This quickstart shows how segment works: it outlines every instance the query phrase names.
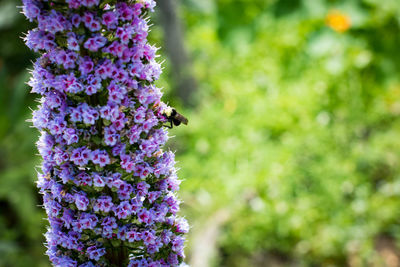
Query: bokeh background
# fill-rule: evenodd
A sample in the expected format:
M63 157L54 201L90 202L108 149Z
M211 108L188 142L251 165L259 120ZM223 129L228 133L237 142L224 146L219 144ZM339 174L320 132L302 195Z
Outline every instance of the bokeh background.
M169 147L176 152L180 167L182 211L192 225L187 246L188 263L195 267L220 266L240 267L255 266L400 266L400 2L396 0L160 0L159 11L151 16L154 22L150 38L160 49L161 59L165 60L163 77L157 84L165 89L164 99L189 118L189 126L174 127ZM0 266L49 266L43 245L46 223L35 184L36 167L41 161L34 146L39 133L26 122L37 103L26 84L34 55L24 45L19 37L31 27L16 7L21 3L14 0L0 0Z

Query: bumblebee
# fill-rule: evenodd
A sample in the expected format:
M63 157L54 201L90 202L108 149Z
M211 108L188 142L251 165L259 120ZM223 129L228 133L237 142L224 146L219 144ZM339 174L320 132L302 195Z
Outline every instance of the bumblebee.
M171 125L163 125L166 127L172 129L174 125L175 126L179 126L182 123L186 125L188 124L188 119L176 111L176 109L170 107L168 108L167 108L162 111L162 115L167 119L170 124Z

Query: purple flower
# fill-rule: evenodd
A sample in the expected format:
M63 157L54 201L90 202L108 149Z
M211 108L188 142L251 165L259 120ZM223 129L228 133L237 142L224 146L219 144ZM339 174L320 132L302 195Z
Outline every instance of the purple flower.
M112 230L113 229L117 228L118 224L117 226L116 219L113 217L105 217L102 222L101 224L103 227L104 228L108 228Z
M137 213L143 205L143 201L139 196L135 196L135 197L131 199L132 211L133 213Z
M52 109L54 109L60 107L65 104L66 97L65 96L65 95L59 92L55 91L51 92L47 92L46 95L46 100L45 102L48 107Z
M87 213L81 213L80 217L79 218L79 224L81 225L81 229L92 229L96 227L98 220L98 219L95 215Z
M146 140L143 140L140 145L139 147L144 153L147 157L151 157L153 153L157 150L158 150L158 144L154 142L150 139Z
M56 84L55 84L57 89L61 92L74 93L74 94L77 93L81 92L83 89L83 87L81 83L79 82L78 81L74 75L75 74L70 73L69 75L61 75L57 77Z
M134 30L132 26L128 26L126 25L117 29L116 34L116 35L120 40L122 44L128 44L131 39L132 35L134 34ZM126 50L130 51L129 49Z
M53 161L54 159L55 163L60 165L69 160L69 156L68 153L58 146L54 148L54 156ZM46 160L51 160L45 155L42 157Z
M107 105L100 108L100 114L101 118L112 121L113 122L118 118L120 113L117 106L115 105Z
M129 143L132 144L136 143L140 140L140 136L143 130L141 129L143 128L138 125L134 125L129 131L128 137L129 139Z
M51 10L49 14L46 16L39 15L37 18L38 20L39 28L54 34L58 32L61 32L65 30L70 29L71 25L70 23L61 13L54 10Z
M138 108L135 113L133 117L135 122L135 123L142 124L145 120L146 115L146 111L145 107L142 106Z
M55 38L54 34L43 31L36 29L37 30L29 31L25 38L25 41L28 47L37 52L40 50L43 50L48 51L55 48L56 47Z
M82 18L82 20L86 27L87 28L91 31L98 31L101 29L101 25L100 21L96 18L94 14L90 12L85 12Z
M81 267L96 267L96 265L95 265L90 261L87 262L80 265L78 266Z
M180 219L177 219L176 224L176 231L179 233L188 233L189 231L189 225L186 219L182 218L178 218Z
M120 135L118 134L116 129L113 127L108 127L104 129L104 143L109 146L115 146L120 139Z
M117 14L113 11L109 11L105 13L104 13L102 17L102 21L103 25L104 25L109 29L115 29L117 27L118 23L118 18Z
M93 206L94 211L98 211L109 212L112 208L113 207L112 198L109 196L100 196L95 202Z
M131 215L132 211L132 207L130 203L127 201L122 201L118 206L114 206L114 209L113 209L115 216L119 219L124 219Z
M158 199L161 195L162 193L159 191L151 191L153 192L149 192L147 196L148 201L151 203L152 203Z
M97 173L93 173L93 183L95 187L103 187L105 186L105 182L101 175L100 175Z
M141 236L139 232L138 233L136 229L132 229L126 232L126 239L130 242L140 241L140 236Z
M72 19L71 17L71 22L73 26L77 28L77 26L78 28L81 22L81 18L79 14L73 14Z
M172 242L172 250L179 253L180 252L181 252L184 246L184 241L186 240L180 236L175 236L175 238L173 238L171 244Z
M58 266L71 267L75 267L77 266L77 262L69 257L65 256L60 257L54 258L53 262Z
M147 210L143 208L144 209L142 209L137 213L138 219L139 222L142 223L147 224L151 224L153 220L152 221L152 217L150 211Z
M40 15L40 9L41 7L40 2L32 0L23 0L23 5L24 3L23 9L23 13L31 22L35 19Z
M73 128L68 128L64 130L63 137L66 141L68 145L70 145L78 142L79 138L77 134L75 129Z
M60 134L64 133L63 132L66 128L67 124L65 121L62 117L57 117L53 120L49 122L49 127L50 133L54 135Z
M48 216L57 217L59 213L61 210L61 205L55 201L47 200L49 201L44 201L44 206L46 210Z
M79 65L79 69L81 73L81 74L86 75L93 71L94 65L94 64L91 58L87 56L85 56L85 57L81 59Z
M94 36L88 39L84 44L84 48L85 48L93 52L96 52L106 44L107 40L106 38L100 35L94 35Z
M79 193L77 194L75 194L75 204L78 210L84 211L86 210L89 203L89 201L85 194Z
M150 10L150 11L154 11L153 10L156 5L156 4L155 0L144 0L143 2L146 8Z
M141 240L143 240L144 244L147 246L155 244L156 240L156 236L154 231L148 231L148 230L141 233Z
M96 6L99 4L99 0L82 0L81 4L82 2L82 6L83 5L87 7L91 7Z
M87 83L86 90L87 95L92 95L94 94L101 89L102 85L102 83L101 85L102 80L100 77L93 75L88 75L87 79Z
M100 257L102 257L106 252L104 248L98 248L95 246L90 246L86 251L86 253L90 259L98 261Z
M86 124L91 125L95 124L95 122L99 117L99 113L96 108L94 108L90 106L86 103L83 103L78 107L82 117L82 121Z
M74 220L74 214L72 210L70 209L64 209L63 216L62 214L61 220L64 222L64 226L68 229L70 229L71 225L71 224Z
M148 190L150 187L150 185L143 181L141 182L139 182L136 187L137 191L137 194L141 196L145 196L147 194Z
M81 3L80 4L80 0L66 0L66 3L70 4L68 5L70 8L74 8L75 9L79 8Z
M118 191L117 191L119 199L122 200L126 200L130 199L130 195L132 194L133 190L133 188L131 184L124 182L118 187Z
M60 65L63 65L64 69L71 69L75 68L75 63L78 57L76 53L71 51L68 52L61 50L56 54L54 54L54 58L53 58L56 63Z
M179 260L178 255L172 253L168 255L168 262L169 266L177 266L179 264Z
M112 81L108 87L109 97L108 99L110 103L112 103L119 104L124 97L126 93L126 89L125 86L121 85L118 85L116 82Z
M120 156L121 162L121 166L127 173L131 173L134 170L135 166L134 162L130 156L128 155L122 155Z
M68 49L75 51L79 51L80 49L79 42L75 34L74 33L70 33L69 32L67 41L68 43Z
M103 167L110 163L110 159L108 154L106 151L102 150L96 150L92 152L92 154L91 159L93 163L98 165L101 167Z
M123 53L123 52L127 47L126 45L122 44L117 41L113 41L109 46L104 49L103 48L103 52L109 53L114 56L117 57L122 57Z
M87 165L90 159L90 154L91 154L89 149L85 147L81 147L79 148L73 149L72 154L71 152L70 160L74 162L74 164L78 165L79 166L83 166Z

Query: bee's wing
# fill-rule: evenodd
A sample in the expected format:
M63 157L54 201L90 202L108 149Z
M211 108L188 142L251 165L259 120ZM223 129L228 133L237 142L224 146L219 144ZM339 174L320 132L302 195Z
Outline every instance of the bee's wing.
M175 116L175 118L181 122L186 125L188 124L188 119L179 113L178 112Z

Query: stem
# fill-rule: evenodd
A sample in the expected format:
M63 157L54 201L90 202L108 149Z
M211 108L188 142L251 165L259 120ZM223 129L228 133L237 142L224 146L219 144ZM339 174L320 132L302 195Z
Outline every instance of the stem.
M119 246L121 247L109 247L105 256L108 262L109 266L113 266L117 267L121 266L125 266L128 264L129 260L127 248L123 246Z

